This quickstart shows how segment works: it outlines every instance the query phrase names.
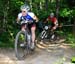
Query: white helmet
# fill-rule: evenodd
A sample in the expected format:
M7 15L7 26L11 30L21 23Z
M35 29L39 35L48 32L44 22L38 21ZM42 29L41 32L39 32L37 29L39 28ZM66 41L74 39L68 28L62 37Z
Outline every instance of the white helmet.
M54 13L52 13L54 12L50 13L50 17L54 17Z
M20 9L26 11L27 13L30 9L30 7L29 6L24 4L24 5L21 6Z

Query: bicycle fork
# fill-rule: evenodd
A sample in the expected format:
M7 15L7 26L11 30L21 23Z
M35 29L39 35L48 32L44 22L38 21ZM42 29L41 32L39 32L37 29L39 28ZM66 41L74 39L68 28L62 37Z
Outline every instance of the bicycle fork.
M47 33L44 29L44 32L43 30L40 36L43 40L44 37L47 38L47 34L45 33Z
M30 47L31 41L31 34L27 34L27 41L28 47Z

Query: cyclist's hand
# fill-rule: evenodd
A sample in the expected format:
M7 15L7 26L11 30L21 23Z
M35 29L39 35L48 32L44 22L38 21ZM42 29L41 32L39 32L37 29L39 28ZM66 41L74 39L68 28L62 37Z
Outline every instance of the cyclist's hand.
M52 33L56 28L57 27L52 27L51 30Z
M48 28L51 29L51 26L49 24Z
M61 28L63 26L62 22L61 25L60 23L58 27Z
M55 30L52 29L49 31L53 32Z
M43 23L46 24L47 22L47 20L44 20Z
M37 20L33 20L33 24L34 22L35 24L39 22Z
M15 22L17 23L15 24L19 26L21 24L19 22Z

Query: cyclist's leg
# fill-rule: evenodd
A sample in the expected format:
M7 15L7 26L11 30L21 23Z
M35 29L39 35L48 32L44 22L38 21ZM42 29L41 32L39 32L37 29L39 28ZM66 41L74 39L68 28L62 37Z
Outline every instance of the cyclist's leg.
M50 31L50 39L53 41L57 39L57 36L55 30L56 32L57 26L52 25Z
M35 36L36 25L34 24L32 24L31 27L32 39L32 44L31 48L34 49L35 45L35 40L36 34Z
M31 27L32 39L33 44L35 40L35 35L36 25L34 23Z

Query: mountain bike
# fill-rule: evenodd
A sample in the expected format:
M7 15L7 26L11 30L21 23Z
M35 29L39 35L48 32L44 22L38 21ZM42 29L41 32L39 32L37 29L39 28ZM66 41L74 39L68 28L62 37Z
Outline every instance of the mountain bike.
M41 42L46 43L46 41L51 42L49 43L55 44L59 42L55 42L60 39L58 33L55 31L50 31L51 26L47 25L45 26L42 27L43 31L42 29L41 34L40 32L37 39L37 43L41 43L39 42L43 41Z
M25 28L26 27L24 31L22 30L19 31L16 36L15 41L15 53L17 58L21 60L22 59L24 59L27 55L28 53L33 52L35 48L33 49L31 49L32 41L31 37L32 37L31 31L29 30L28 25L28 24L33 23L26 20L22 20L24 21L21 21L21 25L24 24L25 24ZM35 46L36 45L32 46L35 47Z

